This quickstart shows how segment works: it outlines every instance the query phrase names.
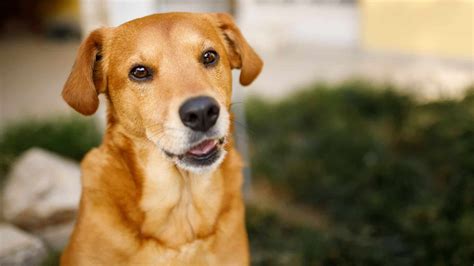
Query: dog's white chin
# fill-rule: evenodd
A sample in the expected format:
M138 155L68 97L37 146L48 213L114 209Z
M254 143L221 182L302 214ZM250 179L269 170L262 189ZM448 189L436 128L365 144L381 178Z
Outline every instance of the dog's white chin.
M177 167L178 167L183 170L188 171L194 174L199 174L197 175L206 174L215 171L221 164L223 161L225 157L227 152L223 149L221 149L220 152L219 156L212 164L208 165L198 165L186 163L177 158L174 158L173 161Z

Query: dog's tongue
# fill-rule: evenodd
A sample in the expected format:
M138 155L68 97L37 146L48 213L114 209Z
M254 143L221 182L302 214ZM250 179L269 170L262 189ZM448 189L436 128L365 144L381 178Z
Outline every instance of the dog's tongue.
M209 153L216 145L216 140L207 140L205 141L204 141L190 150L189 149L188 153L199 156Z

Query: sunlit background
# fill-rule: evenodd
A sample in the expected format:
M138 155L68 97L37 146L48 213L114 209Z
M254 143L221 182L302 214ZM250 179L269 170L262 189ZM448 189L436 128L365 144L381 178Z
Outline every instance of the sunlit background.
M0 265L55 265L72 229L80 192L78 163L87 151L100 143L105 121L105 106L93 118L83 118L73 112L59 97L81 39L99 26L115 26L132 19L158 12L182 11L201 12L229 12L234 16L245 37L263 58L265 67L260 77L247 89L235 82L232 110L237 120L235 135L239 149L245 158L247 221L253 265L471 265L474 261L474 0L129 0L4 0L0 4L0 201L2 208L0 220Z

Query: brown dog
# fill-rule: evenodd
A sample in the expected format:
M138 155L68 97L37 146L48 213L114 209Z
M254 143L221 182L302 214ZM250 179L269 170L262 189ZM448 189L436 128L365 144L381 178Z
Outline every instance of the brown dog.
M82 163L82 194L78 219L71 239L61 259L63 265L249 265L248 242L244 222L244 208L241 196L241 160L234 148L231 133L231 69L241 69L240 83L247 86L257 77L263 65L261 60L245 40L229 15L215 14L169 13L149 16L131 21L115 28L101 28L91 33L81 45L73 68L62 94L67 103L80 113L91 116L98 107L98 94L104 93L108 100L107 128L102 145L88 153Z

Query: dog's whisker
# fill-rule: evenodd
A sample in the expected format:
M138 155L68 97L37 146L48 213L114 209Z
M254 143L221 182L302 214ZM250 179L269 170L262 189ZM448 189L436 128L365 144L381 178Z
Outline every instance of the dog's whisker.
M233 118L230 120L234 122L236 126L239 126L245 130L247 130L245 131L251 135L255 135L255 133L250 127L243 123L239 121L234 118Z
M240 107L244 108L244 106L245 102L233 102L229 105L230 109L231 109L235 107Z
M161 139L165 137L165 132L163 131L151 132L149 130L147 134L149 138L156 138Z
M148 126L150 129L159 128L158 130L162 129L161 130L163 131L168 130L172 130L177 131L186 132L187 130L183 128L178 128L166 126L164 126L160 124L153 124Z

